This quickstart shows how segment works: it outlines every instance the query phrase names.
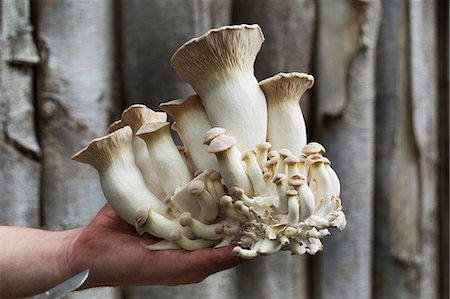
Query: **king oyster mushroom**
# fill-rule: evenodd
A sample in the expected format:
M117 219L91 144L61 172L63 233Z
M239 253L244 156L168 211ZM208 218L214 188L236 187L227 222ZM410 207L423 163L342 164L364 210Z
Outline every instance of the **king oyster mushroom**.
M153 111L142 105L135 105L125 110L120 121L110 126L111 133L104 137L96 139L88 146L73 156L75 160L90 164L98 170L103 191L107 199L122 218L135 226L138 233L148 232L164 240L144 247L153 250L182 248L187 250L231 244L235 244L234 253L246 259L274 253L280 250L288 250L297 255L316 253L324 249L320 239L330 234L329 227L344 228L346 221L339 196L341 186L322 145L313 141L308 144L303 117L298 102L303 93L314 84L312 76L301 73L279 74L258 84L253 74L253 62L264 38L258 25L238 25L214 29L182 46L172 58L171 63L179 75L191 84L198 95L164 103L160 106L176 120L172 128L178 132L183 142L181 149L172 140L169 124L164 113ZM149 169L138 164L151 165L152 175L141 176ZM144 147L148 149L147 156L141 154ZM164 195L155 196L153 190Z

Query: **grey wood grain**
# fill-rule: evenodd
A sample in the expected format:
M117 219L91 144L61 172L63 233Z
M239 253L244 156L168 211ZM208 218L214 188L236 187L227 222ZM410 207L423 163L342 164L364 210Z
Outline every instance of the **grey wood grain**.
M380 4L376 1L329 1L321 0L319 4L317 71L319 114L320 133L318 140L324 143L327 153L341 181L341 198L348 223L345 230L324 238L324 251L320 256L322 261L316 265L315 295L324 298L371 298L372 267L372 223L373 159L375 80L374 76L375 68L375 51L380 14Z
M40 200L40 173L41 169L40 156L41 151L38 143L36 134L33 86L33 71L32 66L39 61L36 48L32 38L32 27L30 23L30 6L28 1L23 0L17 1L7 0L0 2L0 129L2 133L0 139L0 224L4 224L35 227L39 226Z
M72 155L86 145L94 138L105 135L107 125L114 110L113 103L115 95L115 47L113 1L70 1L51 0L34 2L38 44L42 60L37 70L37 106L39 113L39 133L43 156L42 185L43 224L49 229L65 229L87 224L105 202L100 186L98 175L94 169L71 160ZM114 298L116 290L108 288L83 291L69 296L73 298L88 298L97 297Z

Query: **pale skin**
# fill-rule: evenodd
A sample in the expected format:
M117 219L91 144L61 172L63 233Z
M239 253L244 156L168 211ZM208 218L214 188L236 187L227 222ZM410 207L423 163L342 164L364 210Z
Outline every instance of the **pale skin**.
M108 204L102 208L94 219L85 227L69 230L56 232L27 228L0 226L0 298L24 297L43 292L82 271L89 267L91 275L81 288L104 286L149 285L174 285L199 282L211 274L235 266L243 260L232 255L232 246L223 247L218 249L207 248L194 251L176 250L151 251L144 248L142 242L148 244L155 243L157 239L151 237L145 240L135 232L134 228L122 220Z

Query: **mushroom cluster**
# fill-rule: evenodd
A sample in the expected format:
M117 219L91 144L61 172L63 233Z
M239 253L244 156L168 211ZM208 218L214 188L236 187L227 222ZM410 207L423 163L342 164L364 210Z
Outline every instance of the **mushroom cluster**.
M94 140L86 147L73 156L74 160L89 164L99 171L101 185L106 198L120 216L135 227L139 234L148 233L164 240L146 247L152 250L183 248L187 250L235 244L233 252L245 259L289 249L295 255L314 254L323 248L320 239L330 233L328 227L345 228L346 220L339 197L340 191L339 179L324 154L325 148L317 142L307 143L306 129L299 101L304 92L313 86L314 78L306 73L280 73L259 83L254 75L253 64L265 38L259 25L236 25L213 29L198 38L190 40L177 50L171 60L171 65L181 77L191 85L197 94L163 103L159 106L166 112L156 112L143 105L132 105L122 113L121 118L110 126L108 135ZM181 137L183 146L177 146L172 138L171 128ZM171 126L167 119L167 113L175 120Z

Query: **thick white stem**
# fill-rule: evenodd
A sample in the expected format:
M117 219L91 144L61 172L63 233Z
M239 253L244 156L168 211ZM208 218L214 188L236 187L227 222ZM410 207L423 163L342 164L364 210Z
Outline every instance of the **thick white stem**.
M159 106L163 109L176 121L176 126L172 127L177 132L188 152L189 157L193 167L193 170L218 169L216 157L207 152L207 146L203 144L205 133L212 127L198 96L194 95L182 100L173 100L169 102L163 103Z
M166 195L173 195L175 191L188 183L193 178L185 162L171 136L168 122L155 122L143 126L137 133L146 143L151 160L155 162L155 172L157 172L164 191Z

